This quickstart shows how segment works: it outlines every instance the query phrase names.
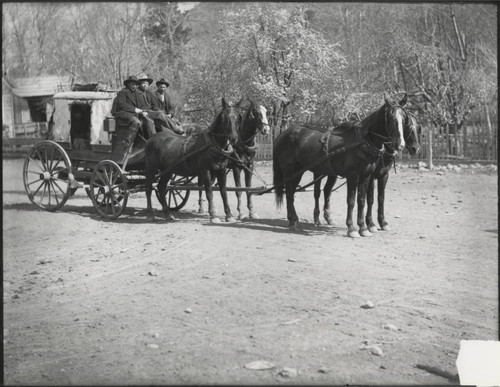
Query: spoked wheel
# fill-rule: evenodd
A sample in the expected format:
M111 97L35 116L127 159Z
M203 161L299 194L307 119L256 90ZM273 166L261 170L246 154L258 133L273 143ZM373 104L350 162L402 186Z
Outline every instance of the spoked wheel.
M89 193L94 206L99 214L106 219L116 219L122 214L126 206L128 198L127 179L121 168L114 162L110 160L103 160L96 167L90 182Z
M43 141L33 146L25 159L23 171L23 178L25 189L31 202L40 208L49 211L55 211L61 208L71 195L71 180L73 180L71 162L65 150L58 144L52 141Z
M167 190L165 199L168 208L172 211L176 211L182 208L186 204L190 194L190 190L181 190L173 189L171 190ZM174 174L170 181L170 185L181 186L190 183L193 179L193 177L186 177L178 176ZM155 192L158 199L161 203L159 191L155 187Z

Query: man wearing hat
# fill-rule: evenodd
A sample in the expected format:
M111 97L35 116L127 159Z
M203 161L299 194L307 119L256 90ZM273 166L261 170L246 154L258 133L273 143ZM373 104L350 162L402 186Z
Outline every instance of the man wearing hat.
M153 79L142 73L138 78L139 83L139 87L138 91L139 95L139 107L145 110L154 121L156 130L158 132L163 131L165 127L172 130L178 134L183 134L184 132L181 127L174 124L171 119L171 113L169 117L166 112L161 106L155 94L148 90L148 86L152 85Z
M171 118L173 117L173 106L171 102L170 98L166 91L169 86L169 82L162 78L156 82L157 89L155 95L157 103L164 112Z
M124 82L125 87L117 93L111 111L112 115L117 119L117 122L126 124L131 128L138 131L142 125L144 137L148 138L155 134L154 122L148 117L148 112L140 108L141 104L140 97L137 90L139 86L139 81L137 77L133 76L129 76Z
M162 77L160 80L156 82L157 89L154 95L156 104L161 111L165 112L168 118L169 126L174 131L178 130L182 130L180 123L176 121L173 117L174 107L169 96L166 91L169 86L169 82Z

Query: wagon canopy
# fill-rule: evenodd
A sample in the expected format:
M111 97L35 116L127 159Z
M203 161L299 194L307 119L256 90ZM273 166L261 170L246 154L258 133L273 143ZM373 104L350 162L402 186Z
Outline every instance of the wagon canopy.
M108 133L104 131L104 120L107 116L111 116L112 102L117 93L111 92L95 92L77 91L75 92L63 92L55 94L53 98L54 102L54 110L52 118L52 128L51 139L58 142L70 142L71 116L71 110L76 105L90 105L90 144L94 144L110 145Z

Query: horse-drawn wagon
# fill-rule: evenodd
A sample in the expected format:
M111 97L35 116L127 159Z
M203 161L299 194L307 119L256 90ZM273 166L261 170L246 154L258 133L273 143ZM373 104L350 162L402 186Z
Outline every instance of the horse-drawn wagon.
M54 94L54 109L47 139L35 144L28 153L23 167L23 178L25 189L31 202L40 208L49 211L61 209L78 188L84 188L97 212L106 219L115 219L123 213L130 194L145 190L146 182L145 140L141 134L125 125L118 124L110 114L115 92L73 91ZM156 180L153 186L157 197L165 210L176 211L186 204L191 190L201 190L200 186L192 182L196 176L180 176L173 174L169 180L167 189L158 190Z
M116 94L112 92L74 91L54 94L54 109L47 139L34 145L26 157L23 170L23 182L30 201L40 208L49 211L55 211L61 208L78 188L84 188L91 199L94 207L101 216L108 219L114 219L121 215L126 206L129 194L142 190L144 186L144 170L143 151L146 141L140 134L126 126L118 125L110 113L113 100ZM188 192L169 192L168 201L174 209L187 201Z

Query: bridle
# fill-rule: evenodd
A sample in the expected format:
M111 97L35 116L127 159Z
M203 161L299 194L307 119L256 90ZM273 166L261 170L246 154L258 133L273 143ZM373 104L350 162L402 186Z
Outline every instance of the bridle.
M389 131L388 122L388 116L393 110L400 109L403 111L406 117L408 113L404 107L399 105L395 105L397 106L392 106L388 109L384 106L384 111L385 129L387 136L385 136L381 134L373 132L369 132L368 135L372 134L370 135L376 136L382 138L384 147L392 149L394 148L394 142L393 133Z
M255 143L255 138L258 133L264 134L263 130L265 126L264 122L262 120L262 115L260 111L257 117L254 112L255 105L253 105L252 109L248 110L246 115L242 119L240 126L249 119L257 122L257 128L252 135L248 138L244 140L240 138L238 142L244 150L250 151L255 150L257 146Z
M213 147L216 153L220 153L227 157L229 155L234 151L232 146L229 140L230 134L228 128L229 125L233 125L231 122L227 125L227 121L231 121L230 117L219 117L222 121L222 125L224 129L222 133L217 133L212 130L207 131L206 133L210 141L211 146ZM225 146L221 146L217 143L216 138L225 138L229 144Z

